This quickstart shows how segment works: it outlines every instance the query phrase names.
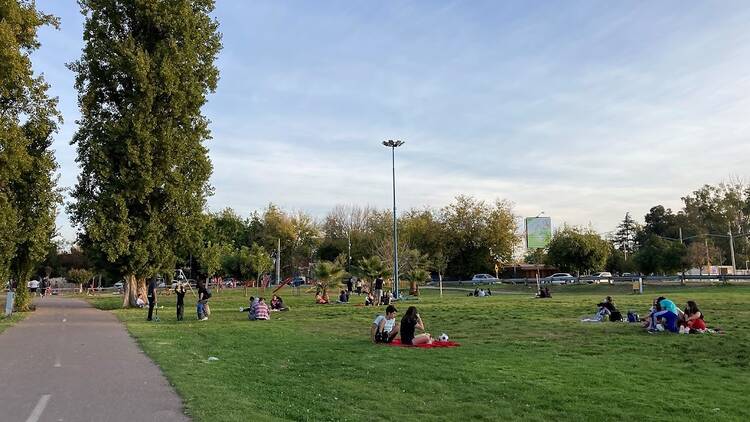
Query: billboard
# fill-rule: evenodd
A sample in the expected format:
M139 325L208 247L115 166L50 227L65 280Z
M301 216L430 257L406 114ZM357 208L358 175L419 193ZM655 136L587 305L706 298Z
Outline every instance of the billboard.
M541 249L546 248L550 241L552 236L551 217L529 217L525 219L527 248L530 249Z

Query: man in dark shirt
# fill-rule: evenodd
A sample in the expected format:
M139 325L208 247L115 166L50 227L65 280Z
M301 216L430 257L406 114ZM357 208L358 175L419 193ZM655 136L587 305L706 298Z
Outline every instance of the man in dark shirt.
M378 277L375 281L374 286L374 295L377 306L381 304L381 300L383 293L382 288L383 290L383 281L382 277Z
M148 285L147 296L149 309L147 321L152 321L153 310L155 305L156 297L155 299L156 293L156 277L153 277L150 281Z

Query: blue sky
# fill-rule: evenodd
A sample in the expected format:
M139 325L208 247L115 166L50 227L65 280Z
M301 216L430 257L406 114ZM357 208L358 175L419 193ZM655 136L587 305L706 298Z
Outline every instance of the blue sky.
M379 143L391 137L408 141L397 153L398 207L444 206L458 193L489 200L504 198L514 202L517 214L534 216L543 210L556 223L587 224L604 233L613 229L627 211L640 219L655 203L678 208L682 196L706 183L717 183L729 177L748 178L750 139L750 2L467 1L463 2L281 1L219 1L215 11L225 44L217 64L222 75L218 88L205 107L214 137L208 144L215 172L210 180L217 193L208 200L212 211L228 206L246 215L272 201L290 210L304 210L320 217L337 203L391 207L390 152ZM69 144L78 114L72 73L63 66L81 55L83 21L74 0L37 0L38 8L61 17L61 30L45 29L40 32L42 48L33 55L36 70L45 74L66 121L53 144L60 164L60 186L71 187L78 173L74 148ZM57 218L62 234L71 241L75 235L64 212Z

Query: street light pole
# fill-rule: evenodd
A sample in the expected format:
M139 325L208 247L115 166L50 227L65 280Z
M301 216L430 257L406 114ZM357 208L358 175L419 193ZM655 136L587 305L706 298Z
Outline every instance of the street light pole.
M736 265L734 247L734 243L733 239L734 239L731 226L731 222L729 225L729 232L728 232L730 244L731 258L732 264L733 274L736 274Z
M383 145L392 149L392 172L393 194L393 245L394 289L394 294L396 299L400 299L399 284L398 252L398 238L397 225L396 202L395 166L395 148L402 146L406 142L399 140L389 140L387 141L383 141Z

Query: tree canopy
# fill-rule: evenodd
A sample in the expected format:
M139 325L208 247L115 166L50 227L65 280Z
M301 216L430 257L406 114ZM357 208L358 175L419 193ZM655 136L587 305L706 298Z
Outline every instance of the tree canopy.
M83 54L69 67L75 72L81 116L72 143L76 145L81 172L72 194L74 201L70 206L72 220L80 228L79 241L94 259L94 263L126 278L128 287L124 305L134 304L138 290L145 291L145 278L161 271L172 271L179 251L198 248L206 196L211 192L208 180L212 169L204 142L210 138L208 120L200 113L208 93L215 91L219 74L214 62L221 46L217 22L209 16L215 6L213 0L180 0L150 3L145 7L123 0L82 0L78 3L85 18Z
M49 25L57 27L58 19L35 9L35 2L27 1L7 0L0 3L0 280L7 280L11 275L19 282L14 305L20 310L26 310L29 304L26 283L39 262L47 255L55 229L55 211L62 198L56 187L56 176L57 164L51 151L52 137L62 119L57 109L57 99L47 95L49 87L42 76L35 76L31 62L31 53L41 47L36 35L39 28Z

